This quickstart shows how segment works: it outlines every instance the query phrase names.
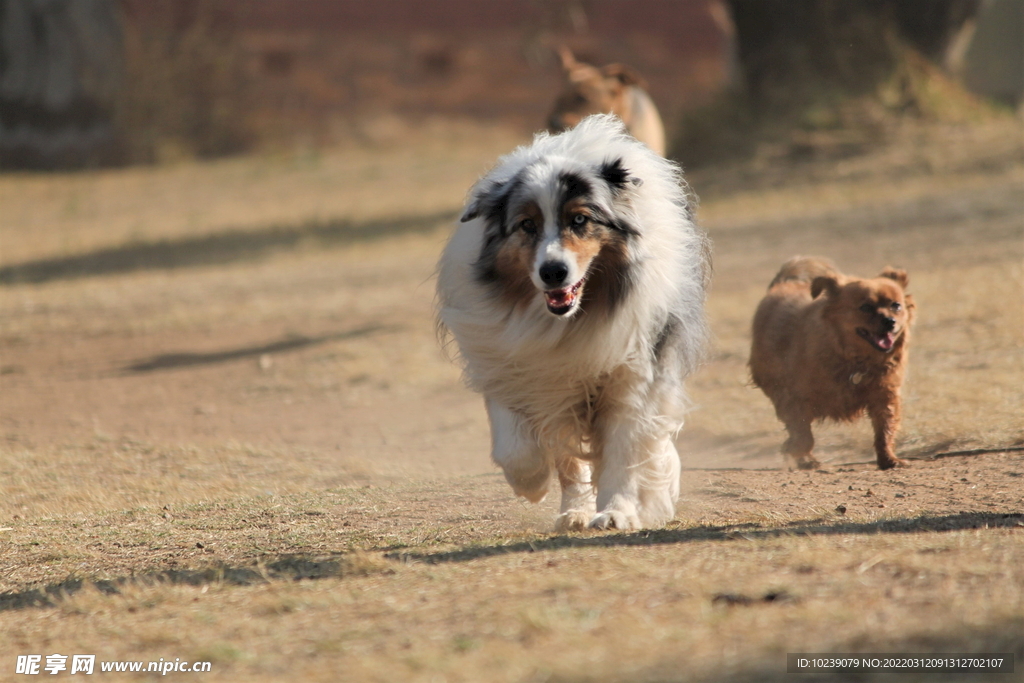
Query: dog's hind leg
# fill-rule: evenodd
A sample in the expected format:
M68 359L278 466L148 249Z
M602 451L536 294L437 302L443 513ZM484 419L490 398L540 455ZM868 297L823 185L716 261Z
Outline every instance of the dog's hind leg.
M787 439L782 446L782 452L790 469L794 468L804 470L816 469L820 467L820 463L812 454L814 439L811 427L811 421L800 417L786 416L783 420L789 435Z
M596 512L596 496L591 479L592 473L590 464L576 457L566 456L556 464L562 491L560 514L556 517L555 530L559 532L583 530Z
M544 498L548 490L553 468L553 460L540 445L535 434L523 417L490 399L486 399L486 406L491 426L492 442L492 459L503 471L514 492L532 502L538 502Z

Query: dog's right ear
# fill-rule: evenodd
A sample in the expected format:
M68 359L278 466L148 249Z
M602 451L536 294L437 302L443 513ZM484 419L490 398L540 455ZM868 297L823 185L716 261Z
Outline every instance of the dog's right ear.
M811 296L815 299L823 292L832 297L836 296L839 291L839 284L836 278L832 276L818 276L811 282Z
M482 186L473 187L473 193L459 221L463 223L473 220L478 217L484 212L494 203L495 199L502 191L504 186L502 183L493 181L481 187Z
M460 222L465 223L478 217L480 213L480 202L479 198L475 198L465 209L460 219Z
M490 221L503 221L509 197L519 182L518 175L507 181L491 181L484 187L475 191L464 211L460 221L464 223L485 214Z

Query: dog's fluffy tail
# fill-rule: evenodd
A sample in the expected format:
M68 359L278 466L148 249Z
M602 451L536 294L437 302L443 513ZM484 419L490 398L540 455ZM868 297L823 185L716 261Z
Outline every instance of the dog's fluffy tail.
M769 289L780 283L793 280L811 282L818 276L830 276L838 279L843 277L833 262L825 257L814 257L796 256L785 262L769 285Z

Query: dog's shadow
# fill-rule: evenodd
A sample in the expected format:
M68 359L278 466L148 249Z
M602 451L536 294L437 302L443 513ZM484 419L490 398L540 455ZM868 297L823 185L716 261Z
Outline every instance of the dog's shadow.
M545 538L506 544L471 546L452 551L425 553L389 552L386 557L406 562L415 561L436 564L448 562L464 562L499 555L580 548L682 544L691 542L741 539L752 540L785 536L841 535L852 534L864 535L877 534L940 532L982 528L1017 527L1024 523L1024 513L972 513L964 512L953 515L937 516L923 516L907 519L893 519L874 522L859 522L831 523L825 518L795 521L780 527L766 527L753 523L719 526L702 526L674 529L644 530L626 533L607 533L585 532L578 534L555 535Z
M645 530L627 533L597 533L563 534L512 543L472 545L455 550L431 553L410 552L394 547L378 549L385 559L377 563L357 553L341 553L326 555L283 554L267 561L240 566L221 565L197 569L167 570L93 581L75 577L39 588L0 593L0 612L19 609L53 607L62 599L90 586L104 594L118 594L125 586L164 584L197 586L218 583L243 586L280 580L311 580L393 572L396 564L416 563L435 564L473 561L501 555L555 551L573 548L605 548L680 544L704 541L751 540L784 536L800 536L856 534L860 535L937 532L987 528L1016 528L1024 523L1024 513L966 513L866 522L831 523L825 519L801 520L782 527L768 527L750 524Z

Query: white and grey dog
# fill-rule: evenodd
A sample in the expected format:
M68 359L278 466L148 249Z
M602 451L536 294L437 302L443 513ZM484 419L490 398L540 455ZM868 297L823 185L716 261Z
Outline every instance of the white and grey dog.
M467 383L484 396L492 433L492 456L517 494L535 502L543 498L556 471L563 491L557 530L655 527L674 517L681 465L672 439L681 426L686 402L682 381L699 363L707 335L704 308L709 261L706 237L696 229L679 168L627 135L618 118L597 114L561 135L537 134L533 143L504 156L471 190L461 222L441 256L437 283L439 331L457 342Z

